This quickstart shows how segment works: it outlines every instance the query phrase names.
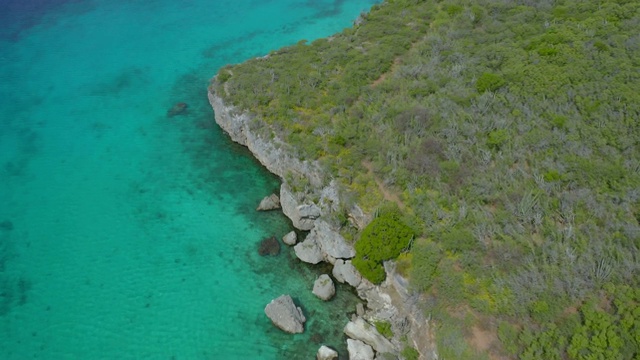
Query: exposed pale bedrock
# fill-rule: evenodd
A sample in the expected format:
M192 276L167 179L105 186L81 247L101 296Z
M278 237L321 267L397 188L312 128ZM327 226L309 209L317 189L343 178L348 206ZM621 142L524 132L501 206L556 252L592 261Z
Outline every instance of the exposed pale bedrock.
M263 129L268 126L255 118L251 115L231 105L227 105L221 97L217 96L209 90L208 95L209 101L215 111L215 119L219 126L236 142L248 147L253 154L268 170L283 179L290 172L307 178L312 186L322 188L321 175L317 165L306 161L300 161L293 153L289 145L274 137L269 136L265 138L258 132L252 131L250 125L255 124L254 128Z
M328 347L324 345L322 345L319 349L317 353L316 359L319 360L332 360L338 357L338 353L335 350Z
M372 347L379 353L390 353L394 352L394 348L393 344L376 330L375 326L370 324L360 317L358 317L353 321L349 322L344 329L344 333L351 339L359 340Z
M345 239L324 220L316 220L312 229L303 242L297 244L294 248L297 257L301 260L308 263L315 264L324 261L331 263L335 263L337 259L349 259L355 257L355 251L353 247L347 243Z
M331 258L336 259L349 259L355 257L355 249L349 244L346 241L339 232L333 229L328 223L323 220L317 220L313 228L307 237L308 238L315 238L325 257L330 262L336 262L330 260Z
M327 184L317 162L301 161L296 157L294 149L272 133L266 123L235 107L225 104L224 100L209 89L209 100L215 112L216 121L232 140L246 146L267 169L281 178L283 182L280 193L280 202L283 213L289 218L297 229L311 231L303 241L293 247L297 257L306 262L314 264L324 261L334 264L332 274L337 281L347 283L356 288L359 297L367 302L367 311L360 310L358 315L372 321L383 320L391 322L393 327L401 326L409 320L411 324L410 338L419 337L428 330L428 320L417 317L410 312L415 310L404 296L400 302L392 301L388 293L396 292L395 288L398 284L387 281L380 286L375 286L361 276L349 261L356 253L348 242L322 218L339 209L340 201L337 181L332 180ZM356 321L348 324L344 330L350 337L368 343L379 352L389 352L398 354L402 347L398 338L391 342L376 331L374 327L359 317ZM355 204L348 210L348 219L361 230L371 221L371 217ZM305 192L294 192L284 179L292 175L299 178L306 178L309 185ZM301 311L290 301L288 313L291 319L304 318ZM295 232L285 235L284 243L293 244L297 241ZM367 351L363 350L358 356L370 358ZM406 288L399 292L406 297ZM302 329L303 320L297 329Z
M347 339L347 347L349 355L349 360L374 360L374 353L372 347L366 344L361 341L352 339Z
M292 231L288 233L282 239L285 244L292 246L296 244L297 242L297 235L295 231Z
M289 333L300 333L304 332L304 324L306 320L305 316L304 316L300 307L296 307L292 299L289 295L281 295L281 296L273 300L266 306L265 311L266 314L275 325L282 330Z
M286 183L284 181L281 186L280 197L280 201L283 213L290 219L295 227L301 230L311 230L314 226L315 220L319 218L322 214L322 212L319 206L313 203L302 203L298 201L297 197Z
M299 243L294 246L294 250L296 255L301 261L312 264L317 264L324 260L324 256L315 238L311 238L307 237L303 242Z
M279 209L280 207L280 200L277 194L271 194L271 195L264 198L261 201L257 208L258 211L265 211Z
M351 260L346 260L338 259L334 264L332 274L337 281L341 283L347 283L352 286L356 288L359 286L362 281L362 278L360 274L351 263Z
M326 301L331 299L335 294L335 286L331 278L326 274L321 274L318 278L314 283L312 293L321 299Z

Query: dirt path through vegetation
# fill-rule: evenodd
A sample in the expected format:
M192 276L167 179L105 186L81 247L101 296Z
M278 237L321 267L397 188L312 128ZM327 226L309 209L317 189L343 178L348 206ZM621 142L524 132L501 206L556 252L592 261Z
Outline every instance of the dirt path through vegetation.
M392 65L388 72L381 74L379 78L375 80L371 83L371 87L375 87L385 80L389 74L392 74L395 70L396 66L400 64L401 62L401 58L397 56L394 60Z
M401 210L405 209L405 205L397 194L384 185L382 181L375 175L373 165L370 161L363 160L362 164L368 171L368 175L372 177L375 181L380 191L383 195L383 198L388 201L396 203Z

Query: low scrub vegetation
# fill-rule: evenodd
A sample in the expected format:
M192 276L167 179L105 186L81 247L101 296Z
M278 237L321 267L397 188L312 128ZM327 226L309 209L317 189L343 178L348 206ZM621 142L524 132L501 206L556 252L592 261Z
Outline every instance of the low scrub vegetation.
M371 282L383 281L382 262L401 255L400 264L414 291L423 292L423 308L440 326L436 332L444 357L460 359L483 358L465 330L483 318L499 343L486 350L500 356L527 359L637 359L640 349L639 283L640 279L640 69L640 2L630 0L540 1L390 0L373 7L360 24L327 39L299 43L272 53L267 57L224 68L213 87L229 101L262 117L274 135L293 145L301 158L319 160L329 178L337 180L346 200L357 203L369 212L384 208L381 188L396 195L403 211L383 212L359 235L345 221L345 233L355 234L357 254L354 264Z

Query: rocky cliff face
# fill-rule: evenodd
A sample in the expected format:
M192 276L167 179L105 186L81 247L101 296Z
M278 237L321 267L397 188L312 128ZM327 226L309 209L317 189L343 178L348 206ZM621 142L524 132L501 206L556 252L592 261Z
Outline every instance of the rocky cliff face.
M284 179L288 173L293 173L299 176L307 178L313 187L322 187L322 177L317 164L299 160L293 153L289 145L277 138L270 138L266 139L257 132L250 128L262 128L268 125L245 112L225 103L221 97L216 95L209 89L208 95L209 101L215 112L215 119L219 126L236 142L247 147L260 162L264 166L271 172Z
M314 191L318 193L321 200L319 205L305 199L308 194L294 192L289 185L283 181L280 196L280 204L285 215L292 220L294 226L301 230L307 231L313 228L314 221L324 213L330 212L338 205L337 190L335 190L335 183L323 184L322 173L317 163L299 160L290 146L278 138L264 135L272 133L267 129L268 125L246 112L225 103L223 99L209 89L208 95L209 101L215 112L215 119L219 126L236 142L247 147L263 166L284 180L290 174L299 178L306 178ZM321 208L326 207L326 212Z
M269 136L271 131L264 131L268 125L244 111L224 102L222 98L209 89L208 98L215 112L215 120L224 131L228 133L232 140L247 147L260 162L271 172L283 179L280 196L280 200L283 213L292 220L295 227L301 230L315 230L317 237L331 237L335 235L333 230L322 220L317 220L337 209L340 202L336 184L333 180L327 184L323 183L323 175L317 163L299 160L295 155L294 149L280 139ZM359 279L353 285L362 299L366 300L369 308L364 317L373 320L377 319L390 321L396 331L406 327L406 321L416 322L410 311L415 310L406 299L397 299L393 301L387 293L391 290L395 291L395 287L387 282L381 286L376 286L360 278L355 268L351 267L355 273L345 276L343 269L338 273L350 279ZM393 332L397 334L410 332L410 343L415 344L424 359L438 359L432 348L432 343L422 348L418 342L428 331L428 323L423 318L417 321L425 328L420 328L421 335L412 329ZM306 199L308 194L294 192L284 180L291 173L299 177L306 177L318 202L317 204ZM355 226L362 230L371 218L355 205L349 212L349 216ZM385 343L384 352L399 352L403 345L395 338L392 343ZM338 259L339 265L344 265L345 261ZM324 255L318 261L327 260ZM319 245L315 250L321 253ZM344 258L350 258L354 254L350 254ZM336 261L335 255L332 259Z

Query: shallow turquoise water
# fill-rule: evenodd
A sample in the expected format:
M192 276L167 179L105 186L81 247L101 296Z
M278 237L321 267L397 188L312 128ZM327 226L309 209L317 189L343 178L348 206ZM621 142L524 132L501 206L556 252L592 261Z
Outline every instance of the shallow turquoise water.
M259 166L244 149L230 142L213 122L213 113L206 101L206 84L220 66L245 60L302 39L310 40L339 31L375 2L370 0L258 1L245 0L223 1L114 0L33 2L0 0L0 157L0 359L311 359L321 343L333 346L346 356L341 330L357 299L346 289L338 288L339 297L326 305L311 294L312 282L322 269L302 265L285 247L279 257L264 258L257 255L257 242L269 235L281 236L292 228L279 212L258 213L253 210L261 198L278 189L279 181ZM282 293L290 293L303 307L308 319L305 335L288 335L274 328L264 314L264 305ZM167 118L167 110L178 101L190 104L186 114Z

